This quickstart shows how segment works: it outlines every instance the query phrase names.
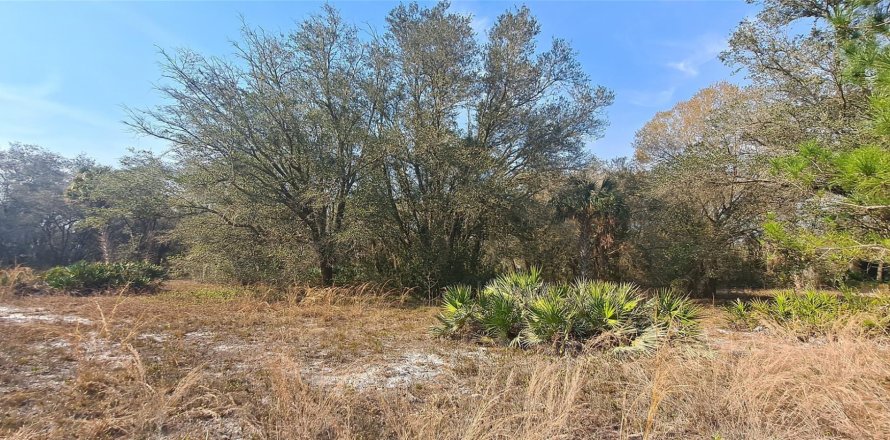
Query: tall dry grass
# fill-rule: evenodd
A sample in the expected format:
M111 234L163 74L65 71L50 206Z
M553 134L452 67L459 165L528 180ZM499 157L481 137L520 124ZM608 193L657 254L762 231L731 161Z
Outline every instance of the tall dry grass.
M52 394L39 396L47 401L19 417L15 426L0 426L0 436L20 439L69 438L224 438L297 439L748 439L890 439L890 349L880 341L842 334L816 344L753 332L725 342L715 349L666 346L649 357L619 357L604 353L575 357L559 357L504 349L498 358L445 368L440 375L404 388L363 388L316 385L306 367L280 334L239 355L243 363L223 363L217 351L198 352L172 339L153 349L136 336L146 326L140 317L157 299L139 297L131 300L107 298L95 301L92 327L81 329L81 337L99 339L105 359L89 356L87 344L72 344L80 352L73 377ZM348 329L358 317L381 321L382 326L402 329L403 323L389 321L408 312L378 305L330 306L325 304L275 308L248 299L213 303L225 317L223 324L255 333L290 325L288 332L296 332L307 317L326 317L321 321ZM182 316L186 304L193 315L184 325L214 311L213 307L170 302L154 306L170 308L170 316ZM441 347L434 340L424 347L416 335L386 334L394 344L406 344L414 351ZM0 397L0 409L10 411L12 402Z
M20 291L29 287L36 281L36 277L32 269L22 266L17 266L4 269L0 268L0 299L11 297Z
M281 364L270 369L275 404L260 426L265 438L531 439L588 438L640 439L673 438L774 439L871 439L890 438L890 391L888 381L888 354L867 341L847 340L816 346L793 346L752 348L749 353L726 353L711 357L666 350L653 357L633 360L597 357L582 359L542 359L499 367L482 375L468 388L447 389L418 399L410 394L372 394L335 393L310 387L299 378L298 367Z

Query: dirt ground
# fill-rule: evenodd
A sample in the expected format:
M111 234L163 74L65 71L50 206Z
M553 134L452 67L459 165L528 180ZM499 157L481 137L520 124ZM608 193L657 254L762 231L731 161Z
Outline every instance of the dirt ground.
M725 329L721 310L705 305L705 335L700 346L668 349L643 359L620 359L605 355L562 357L466 341L433 339L428 333L438 309L393 297L307 297L299 301L265 301L243 289L178 282L153 295L80 297L64 296L5 297L0 305L0 438L731 438L890 438L890 354L884 344L861 340L792 341L773 335Z

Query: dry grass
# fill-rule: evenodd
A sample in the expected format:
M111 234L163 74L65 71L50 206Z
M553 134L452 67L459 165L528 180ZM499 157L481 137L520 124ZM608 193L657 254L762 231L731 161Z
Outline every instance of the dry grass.
M532 439L585 438L624 439L696 438L715 439L890 438L890 350L879 341L842 336L819 344L797 342L780 336L719 330L718 318L707 321L708 348L668 347L646 358L620 358L603 354L564 358L455 341L436 341L427 336L436 308L408 304L401 294L348 295L341 291L296 291L276 301L263 300L267 293L238 288L180 283L171 291L152 296L4 298L1 305L25 318L0 322L0 438L202 438L337 439L341 438ZM74 315L87 321L60 320Z
M23 290L27 289L36 282L36 277L31 268L20 266L16 266L11 268L0 268L0 299L8 298L18 293Z

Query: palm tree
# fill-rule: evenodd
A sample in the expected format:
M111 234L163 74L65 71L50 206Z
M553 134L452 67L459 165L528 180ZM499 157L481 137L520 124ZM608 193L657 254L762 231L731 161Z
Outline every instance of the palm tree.
M559 217L576 223L578 228L578 262L579 276L583 278L607 278L611 273L611 269L614 265L610 260L618 250L619 241L624 232L626 224L626 207L615 180L608 177L591 179L586 177L572 176L552 200L554 206Z

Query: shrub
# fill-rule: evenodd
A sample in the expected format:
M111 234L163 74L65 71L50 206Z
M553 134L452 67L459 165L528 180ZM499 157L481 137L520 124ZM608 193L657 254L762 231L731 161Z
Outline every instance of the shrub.
M731 327L740 330L753 329L758 324L758 320L752 311L752 306L750 302L746 302L739 299L737 299L725 307Z
M55 267L47 271L44 275L45 282L51 287L60 290L85 293L114 288L126 288L136 290L143 290L153 286L162 280L166 278L166 271L160 266L139 262L115 263L93 263L81 261L68 266Z
M646 351L670 340L693 339L699 335L699 309L684 295L670 289L657 291L651 298L646 298L637 286L627 283L623 284L595 281L579 281L573 284L550 284L543 282L538 271L518 272L502 275L476 291L467 286L452 286L445 290L442 309L438 317L439 324L431 330L441 337L460 333L491 338L516 346L527 347L549 345L560 351L595 346L615 349L621 352Z
M433 327L434 334L440 335L453 334L463 328L471 316L474 304L472 301L472 290L469 286L457 285L446 289L443 296L442 312L437 317L441 326Z
M694 337L700 334L699 318L701 313L699 307L689 301L686 296L679 294L675 289L659 289L650 301L651 306L653 307L654 321L664 328L670 333L683 337Z
M783 329L802 337L826 335L834 330L853 324L858 324L862 330L885 332L890 328L890 301L886 298L846 294L842 296L829 292L810 290L800 294L789 291L778 292L770 299L758 299L747 302L738 299L726 307L730 323L736 328L749 330L759 325Z

